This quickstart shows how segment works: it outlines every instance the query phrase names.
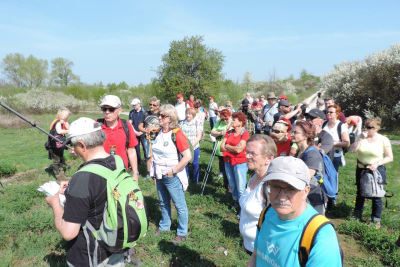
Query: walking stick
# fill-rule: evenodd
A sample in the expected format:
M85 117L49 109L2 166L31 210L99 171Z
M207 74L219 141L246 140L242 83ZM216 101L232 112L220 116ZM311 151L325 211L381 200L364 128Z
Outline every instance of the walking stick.
M208 177L211 171L213 162L215 156L219 141L216 141L214 145L214 147L210 158L209 163L207 167L206 173L203 179L202 185L201 190L202 188L201 194L202 196L208 179Z
M4 106L3 107L17 116L31 125L31 126L36 128L50 137L58 142L63 143L62 141L61 141L57 138L41 128L42 127L37 126L35 123L30 121L26 118L14 110L10 107L0 101L0 106ZM70 147L66 145L65 148L70 149Z

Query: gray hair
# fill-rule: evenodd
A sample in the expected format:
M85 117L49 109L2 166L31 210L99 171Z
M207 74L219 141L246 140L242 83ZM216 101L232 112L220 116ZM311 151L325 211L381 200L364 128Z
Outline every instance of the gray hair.
M159 113L164 113L164 115L169 116L171 121L169 127L172 129L178 127L178 116L176 108L170 104L164 104L166 105L162 105L159 110Z
M72 145L76 145L79 141L83 142L86 146L88 148L94 148L99 146L103 146L103 144L106 139L106 133L101 130L99 130L94 132L86 134L73 137L72 137L71 141Z
M324 105L324 100L320 98L318 98L317 101L317 105Z
M156 97L154 96L149 99L149 103L153 103L156 102L157 106L160 106L160 100Z
M261 151L264 154L268 156L272 156L275 158L277 155L277 148L275 143L273 139L270 137L266 135L262 134L253 134L247 141L247 147L250 142L255 142L257 141L261 143L262 144Z

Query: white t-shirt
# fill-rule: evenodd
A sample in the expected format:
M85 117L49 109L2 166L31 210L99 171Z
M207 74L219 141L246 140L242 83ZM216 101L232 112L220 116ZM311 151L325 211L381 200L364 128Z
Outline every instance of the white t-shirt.
M340 141L340 137L338 136L338 132L337 128L340 122L341 121L337 120L335 125L333 128L329 128L327 123L323 129L324 130L330 134L333 138L334 143L335 142L339 142ZM342 148L340 147L336 147L334 148L335 152L334 157L338 157L342 155ZM341 128L341 133L346 132L348 132L348 128L346 124L344 123L342 123ZM335 151L339 151L338 153Z
M209 104L209 117L216 117L217 115L215 110L212 109L217 109L218 107L217 103L213 102Z
M178 120L181 121L185 120L186 118L186 103L184 102L181 104L177 103L175 106L176 109L178 114Z
M265 181L261 181L252 191L248 186L241 196L239 201L241 208L241 213L239 227L240 232L243 237L244 243L245 248L253 253L254 247L254 242L256 237L258 220L261 212L265 206L261 199L261 195L262 187ZM254 174L253 177L249 180L248 185L256 178Z

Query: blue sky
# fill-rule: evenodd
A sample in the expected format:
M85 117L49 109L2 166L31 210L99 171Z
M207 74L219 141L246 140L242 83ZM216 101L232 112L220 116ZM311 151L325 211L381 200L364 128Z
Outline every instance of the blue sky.
M251 72L255 81L267 81L274 68L278 77L285 78L292 74L297 78L301 70L305 69L315 75L321 75L332 70L334 65L342 62L363 59L366 55L390 48L390 45L400 42L400 1L243 1L146 1L55 1L36 1L0 0L0 59L11 53L20 53L26 56L33 55L38 58L49 60L58 57L64 57L74 62L73 72L81 77L81 81L88 83L103 82L104 84L125 81L130 85L150 82L151 78L156 76L155 70L161 63L161 56L167 52L171 41L180 40L185 36L203 35L207 46L222 51L226 61L223 71L228 79L241 81L245 72Z

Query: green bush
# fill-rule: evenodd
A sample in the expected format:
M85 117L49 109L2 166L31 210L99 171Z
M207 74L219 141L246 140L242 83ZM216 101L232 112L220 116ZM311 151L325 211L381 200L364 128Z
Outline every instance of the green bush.
M0 165L0 177L9 176L14 175L17 171L17 167L11 164L4 163Z

